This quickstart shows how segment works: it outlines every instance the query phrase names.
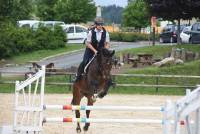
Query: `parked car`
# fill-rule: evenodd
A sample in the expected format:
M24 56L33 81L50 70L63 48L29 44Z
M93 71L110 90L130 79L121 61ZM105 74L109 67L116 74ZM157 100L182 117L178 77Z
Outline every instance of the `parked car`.
M20 27L32 28L33 26L37 24L37 25L41 22L37 20L19 20L21 21L17 21L17 25Z
M38 29L39 26L43 26L54 29L55 26L58 25L65 25L65 23L61 21L45 21L31 20L22 20L17 22L19 27L26 27L31 28L35 30Z
M181 41L183 43L189 43L191 35L190 32L191 34L191 26L186 26L188 27L185 27L182 31L180 35Z
M61 26L66 33L67 35L67 43L81 43L85 44L87 37L88 29L85 27L81 25L69 24L65 25L61 25Z
M177 28L178 30L177 25L169 24L165 27L164 28L160 35L159 39L160 43L166 43L164 42L168 43L166 42L170 43L174 43L177 42ZM180 33L182 31L185 26L186 25L181 25L180 28Z
M195 44L200 43L200 22L196 22L198 23L194 23L191 28L190 37L189 41L191 44Z
M42 21L43 26L50 28L55 28L53 27L57 26L65 25L65 23L61 21Z

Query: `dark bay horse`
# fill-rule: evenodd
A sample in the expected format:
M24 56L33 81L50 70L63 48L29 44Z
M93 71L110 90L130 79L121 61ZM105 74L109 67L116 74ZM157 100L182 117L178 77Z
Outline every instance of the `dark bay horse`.
M112 66L113 61L112 58L115 52L114 50L112 51L104 48L100 50L91 63L88 68L87 74L83 76L82 77L81 79L73 84L73 94L72 105L80 105L81 99L84 97L86 97L88 101L87 104L88 105L93 105L94 101L94 98L99 97L97 98L102 98L106 95L111 84L110 85L111 79L111 75L110 73ZM81 124L77 123L77 127L76 129L77 133L80 133L81 131L80 125ZM90 125L90 123L85 123L84 130L85 131L87 131ZM76 118L80 118L80 111L78 110L76 110ZM90 112L90 110L86 110L86 117L89 118ZM98 94L95 96L93 95Z

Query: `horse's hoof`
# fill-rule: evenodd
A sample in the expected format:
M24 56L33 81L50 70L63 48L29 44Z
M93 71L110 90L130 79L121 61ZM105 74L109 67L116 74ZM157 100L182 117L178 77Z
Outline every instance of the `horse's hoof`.
M88 131L88 127L90 126L84 126L83 128L84 132Z
M99 94L98 96L101 100L107 93L106 93L103 92Z
M81 128L76 128L76 132L79 133L81 133Z

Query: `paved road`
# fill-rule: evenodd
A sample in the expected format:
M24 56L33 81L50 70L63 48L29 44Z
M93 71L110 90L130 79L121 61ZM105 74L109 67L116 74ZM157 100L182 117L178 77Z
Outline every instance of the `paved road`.
M82 60L83 54L84 51L82 50L80 51L68 54L66 54L54 57L47 58L38 62L38 64L43 65L45 65L51 62L53 62L54 63L56 68L68 68L72 66L78 65ZM136 42L132 43L122 42L111 42L111 49L118 51L126 49L141 47L149 45L149 42ZM14 71L19 72L24 72L29 71L29 69L28 67L32 66L31 64L27 64L25 65L10 67L6 67L0 68L0 71L3 72L5 71L6 72Z

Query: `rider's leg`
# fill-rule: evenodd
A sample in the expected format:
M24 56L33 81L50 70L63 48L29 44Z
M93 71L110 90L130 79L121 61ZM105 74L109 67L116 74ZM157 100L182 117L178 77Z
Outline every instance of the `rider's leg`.
M78 71L77 73L75 82L81 79L82 74L84 73L84 69L87 64L89 60L92 55L92 54L89 49L86 49L84 55L83 60L79 66Z
M82 74L84 71L84 62L81 62L78 68L78 70L76 76L75 82L79 81L81 78Z
M84 54L83 60L80 64L78 68L78 70L76 76L75 82L76 82L80 80L83 73L84 73L84 69L88 59L88 53L87 48Z

